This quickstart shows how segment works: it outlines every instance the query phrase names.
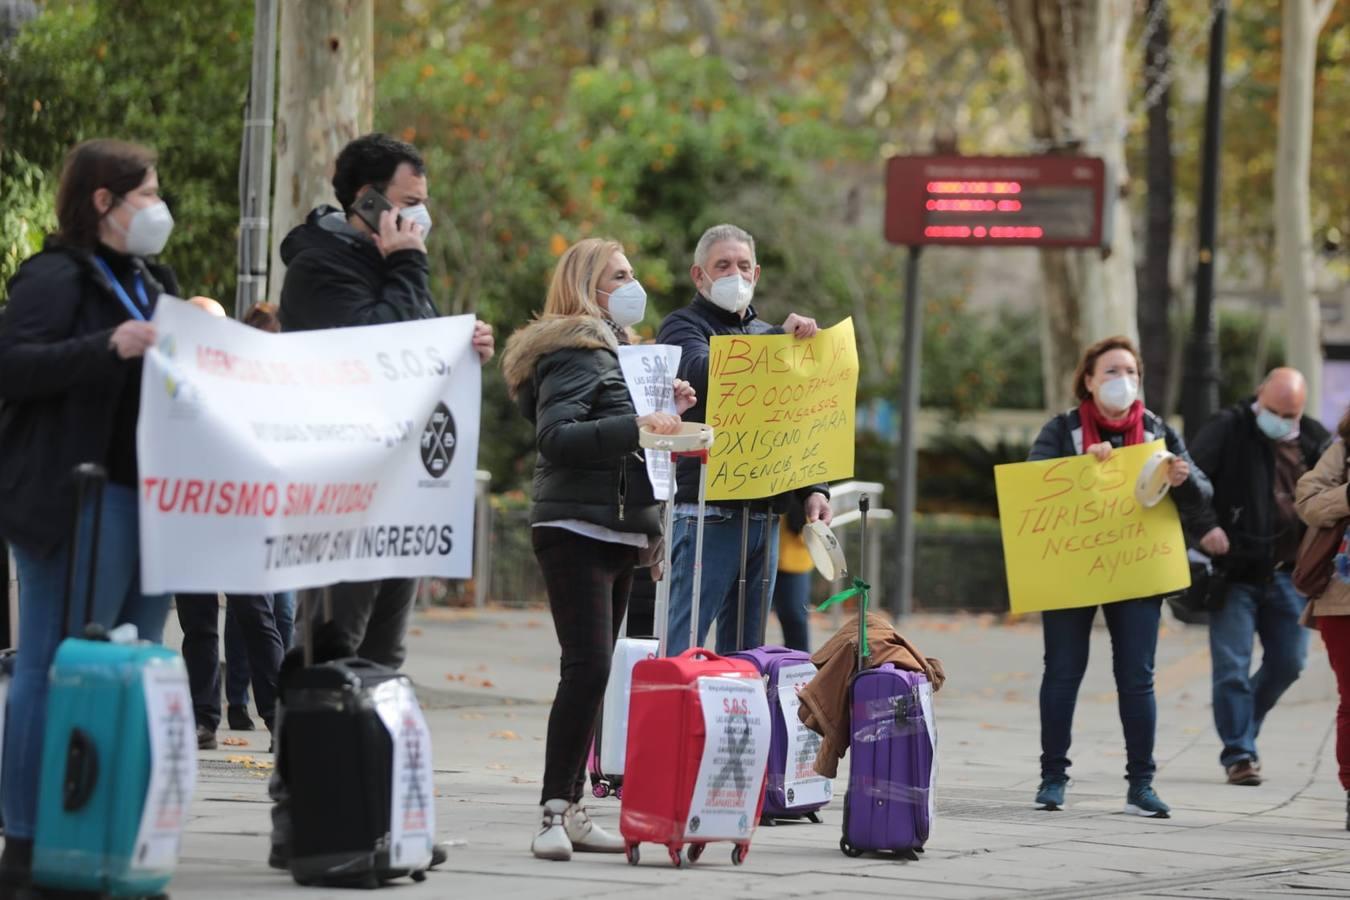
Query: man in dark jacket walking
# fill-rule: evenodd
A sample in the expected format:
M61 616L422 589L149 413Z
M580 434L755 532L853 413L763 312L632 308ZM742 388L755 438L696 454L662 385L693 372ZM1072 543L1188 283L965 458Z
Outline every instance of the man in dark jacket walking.
M1202 534L1201 547L1212 557L1227 583L1223 606L1209 615L1214 719L1223 747L1220 758L1230 785L1260 785L1260 764L1255 742L1264 719L1287 688L1296 681L1305 665L1308 637L1299 619L1307 600L1296 593L1290 576L1304 529L1294 509L1294 489L1301 475L1314 466L1332 438L1317 420L1304 415L1306 385L1301 372L1279 367L1266 376L1256 396L1220 412L1199 431L1191 445L1192 457L1214 484L1212 507L1203 511L1196 531ZM1260 635L1263 653L1259 671L1250 675L1255 636Z
M425 205L428 195L424 162L413 146L379 133L356 138L345 147L336 159L333 186L342 210L320 205L281 241L281 257L287 267L282 287L280 317L284 332L383 324L433 318L438 315L429 287L425 238L432 224ZM342 583L332 586L331 620L322 625L327 637L350 653L396 669L404 661L407 621L413 605L416 580L396 578L374 582ZM483 363L494 354L491 326L478 322L473 343ZM314 618L315 625L324 620L318 591L302 592L300 615ZM377 219L378 230L357 211L357 204L372 197L389 202Z
M665 317L656 342L682 347L678 376L693 386L699 401L682 416L686 422L706 422L710 337L714 335L754 335L790 333L801 340L814 336L818 329L815 320L792 313L779 328L759 319L751 301L760 274L752 235L734 225L724 224L707 229L696 246L691 274L698 292L688 305ZM717 649L720 654L743 649L737 630L736 602L740 572L740 554L744 510L749 510L746 577L747 597L744 625L745 643L756 641L765 604L761 595L766 571L770 598L777 566L778 536L774 515L785 511L785 505L774 498L749 501L720 501L706 508L698 632L701 641L715 617L718 621ZM670 543L671 584L667 636L669 654L674 655L688 648L693 586L693 563L700 463L684 458L678 464L674 533L666 538ZM829 493L826 485L812 485L797 492L805 507L807 521L830 521Z

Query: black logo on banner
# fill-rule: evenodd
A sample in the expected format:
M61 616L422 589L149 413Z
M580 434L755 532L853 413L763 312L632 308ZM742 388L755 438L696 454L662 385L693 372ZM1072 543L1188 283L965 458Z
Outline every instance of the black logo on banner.
M421 437L421 458L427 472L434 478L441 478L447 473L454 454L456 442L456 432L454 420L449 410L444 403L438 403L427 423Z

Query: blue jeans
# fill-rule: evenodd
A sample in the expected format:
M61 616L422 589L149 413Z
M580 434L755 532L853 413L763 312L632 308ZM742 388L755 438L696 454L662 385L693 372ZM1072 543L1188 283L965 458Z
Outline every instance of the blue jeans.
M35 828L38 783L43 751L49 671L58 646L66 633L64 620L67 568L70 545L69 540L52 555L45 558L13 545L19 580L20 639L10 691L8 721L4 739L3 810L6 835L31 839ZM139 537L137 500L134 488L117 485L106 486L95 571L93 621L106 627L128 623L135 624L142 639L161 643L169 606L167 595L142 595L139 586ZM83 624L89 569L88 539L93 519L92 507L84 511L81 532L83 539L77 555L75 631Z
M768 589L771 598L778 557L778 529L766 514L752 514L749 521L746 580L745 645L741 645L737 635L742 517L738 510L730 515L709 511L704 520L704 538L698 635L698 643L702 645L713 619L718 619L716 653L724 654L758 644L761 611L764 605L762 578L766 566L770 575ZM676 655L689 648L697 516L676 514L670 550L671 590L667 637L668 655Z
M1113 666L1127 757L1126 776L1132 785L1150 783L1156 768L1153 753L1156 730L1156 707L1153 678L1161 605L1161 599L1121 601L1101 606L1112 641ZM1041 735L1041 770L1043 779L1059 779L1067 776L1073 716L1079 688L1088 663L1091 631L1097 607L1044 611L1042 617L1045 647L1045 669L1040 691Z
M1297 680L1306 663L1309 631L1298 623L1306 601L1294 590L1289 574L1280 572L1266 585L1230 583L1222 609L1210 612L1210 643L1212 666L1212 702L1216 729L1223 744L1220 760L1225 767L1239 761L1258 759L1255 742L1265 717L1283 693ZM1263 652L1259 669L1251 675L1254 638L1259 634Z
M811 572L794 573L779 571L774 585L773 603L783 631L785 645L792 649L810 652L809 616L808 606L810 598Z
M228 705L232 707L244 707L248 705L251 674L248 656L248 645L232 605L226 604L224 637L225 659L225 693ZM296 594L289 591L268 595L276 628L280 638L283 655L291 647L294 625Z

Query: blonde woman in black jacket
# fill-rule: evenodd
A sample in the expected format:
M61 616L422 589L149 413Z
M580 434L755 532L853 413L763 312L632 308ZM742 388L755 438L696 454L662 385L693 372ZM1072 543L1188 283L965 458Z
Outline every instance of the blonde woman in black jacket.
M566 861L574 851L623 852L623 840L598 828L580 804L584 786L586 753L608 678L611 656L641 550L660 538L659 512L639 448L639 429L672 434L680 428L679 414L637 415L618 362L618 346L626 341L627 328L643 319L646 297L619 243L590 238L573 245L559 258L542 315L510 336L502 363L508 387L524 415L536 425L537 452L530 517L534 550L545 579L550 606L561 647L561 677L549 721L542 795L542 824L532 844L535 857ZM682 412L696 401L689 384L674 380L677 411Z

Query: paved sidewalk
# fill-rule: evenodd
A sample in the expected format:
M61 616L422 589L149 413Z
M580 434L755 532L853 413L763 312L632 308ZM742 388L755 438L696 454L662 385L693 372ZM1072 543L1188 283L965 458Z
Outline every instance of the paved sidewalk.
M1094 630L1092 661L1077 709L1069 806L1059 813L1037 812L1031 802L1038 779L1038 691L1041 643L1038 624L999 625L990 617L917 617L902 629L927 653L941 657L952 680L938 696L939 758L938 818L927 852L919 862L845 858L839 850L840 800L823 810L824 823L759 828L745 866L732 867L728 849L712 846L697 866L675 871L658 847L644 845L642 865L630 868L620 856L580 856L567 864L536 862L527 851L535 823L548 707L556 681L557 649L547 611L435 611L420 615L414 629L407 671L417 682L435 740L438 824L443 835L466 841L424 884L391 887L396 897L537 898L628 896L640 891L645 900L697 897L919 896L929 898L1038 897L1345 897L1350 894L1350 834L1345 829L1345 795L1337 784L1333 745L1334 685L1322 646L1314 635L1307 672L1268 720L1260 745L1268 781L1255 789L1224 785L1210 713L1206 630L1167 623L1159 647L1158 793L1173 807L1173 819L1161 821L1124 816L1123 746L1110 673L1109 641L1103 628ZM203 753L201 776L179 872L170 888L174 898L351 897L350 892L300 888L267 866L266 733L238 734L251 745ZM617 829L618 801L592 801L596 819Z

